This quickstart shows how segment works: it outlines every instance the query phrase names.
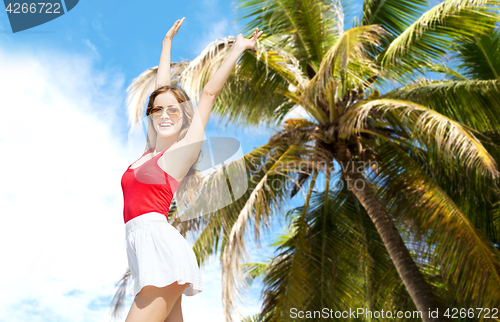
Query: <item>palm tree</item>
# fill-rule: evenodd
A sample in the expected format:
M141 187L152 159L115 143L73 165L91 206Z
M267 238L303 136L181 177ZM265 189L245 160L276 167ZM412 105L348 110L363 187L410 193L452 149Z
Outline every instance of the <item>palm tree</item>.
M345 320L368 321L363 314L355 319L350 318L347 314L342 317L341 312L349 312L349 309L364 308L372 312L393 311L412 311L416 310L408 294L402 285L397 272L377 231L366 212L344 183L343 189L327 190L315 193L312 189L318 173L315 171L307 196L305 205L291 210L286 214L293 219L290 231L271 246L279 246L277 256L266 263L243 263L245 275L245 286L249 286L255 278L260 277L265 281L264 305L260 314L254 320L278 321L285 320L286 315L297 314L297 308L303 311L321 312L321 320ZM315 318L303 318L294 320L318 320L319 316ZM324 307L333 311L324 311Z
M421 257L412 256L411 240L427 245L444 283L460 293L465 303L482 307L499 307L500 253L493 245L487 235L472 218L481 218L473 209L478 197L486 208L497 195L496 147L484 144L496 142L489 133L497 130L500 118L498 80L459 79L432 81L421 78L429 71L443 70L443 66L436 66L445 53L457 52L457 44L472 43L492 31L498 18L494 11L499 2L488 0L474 1L456 0L444 1L427 10L427 1L365 1L360 24L344 31L343 5L317 0L246 0L241 3L239 11L243 18L253 18L244 29L252 30L257 26L265 32L259 47L244 53L213 108L213 113L229 116L228 121L240 125L282 124L285 114L300 105L312 119L288 119L269 142L245 155L243 159L248 169L248 189L244 195L225 208L187 222L176 221L176 207L172 208L172 222L184 232L191 230L201 231L194 247L201 265L209 255L221 252L224 312L228 321L236 311L234 297L242 280L240 263L245 257L245 231L252 223L256 241L273 215L279 215L282 202L304 189L316 172L328 174L324 186L327 216L336 216L330 205L330 174L336 169L354 201L345 205L358 204L370 219L415 307L424 313L440 306L440 301L419 268L426 266ZM231 48L236 38L228 37L210 44L196 60L178 64L179 70L172 82L183 86L194 99ZM152 67L130 85L131 111L140 116L147 93L151 91L156 69ZM239 164L232 163L206 177L205 186L226 183L226 173L241 172ZM313 297L307 285L300 287L285 290L298 299ZM331 272L323 270L316 278L319 286ZM401 87L382 94L391 81ZM464 189L475 193L459 198L458 193ZM323 267L331 267L326 257L319 257ZM278 319L291 320L281 311ZM272 301L263 304L272 312ZM423 314L423 321L436 320ZM278 189L272 182L281 182ZM281 188L295 186L292 190Z

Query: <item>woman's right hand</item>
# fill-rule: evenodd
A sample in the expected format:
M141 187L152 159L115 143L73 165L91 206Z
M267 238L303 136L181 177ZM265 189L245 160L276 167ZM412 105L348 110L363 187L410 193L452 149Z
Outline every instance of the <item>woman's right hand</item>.
M176 33L177 33L185 18L184 16L182 19L178 19L167 33L164 39L164 41L171 41Z

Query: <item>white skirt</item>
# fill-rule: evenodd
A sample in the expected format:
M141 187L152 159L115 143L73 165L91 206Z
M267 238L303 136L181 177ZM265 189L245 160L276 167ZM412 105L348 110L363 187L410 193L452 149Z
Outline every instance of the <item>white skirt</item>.
M188 296L192 296L201 292L204 288L200 271L194 251L185 238L167 220L165 215L155 212L150 212L131 219L125 224L126 236L126 244L128 263L132 278L127 288L128 292L136 296L146 284L162 288L177 281L180 284L190 284L182 293Z

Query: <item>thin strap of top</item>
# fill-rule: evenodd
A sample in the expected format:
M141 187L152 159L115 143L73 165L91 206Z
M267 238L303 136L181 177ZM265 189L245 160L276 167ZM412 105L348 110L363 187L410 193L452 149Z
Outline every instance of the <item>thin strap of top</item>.
M141 157L150 152L152 151L150 150L154 150L154 146L153 148L151 148L145 151L143 155Z

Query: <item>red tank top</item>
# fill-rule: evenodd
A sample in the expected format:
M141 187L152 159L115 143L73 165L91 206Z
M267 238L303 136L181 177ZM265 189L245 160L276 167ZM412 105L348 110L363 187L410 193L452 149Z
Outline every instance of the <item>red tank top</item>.
M165 215L168 220L168 213L173 196L180 183L161 169L157 162L160 157L167 150L165 150L136 168L131 169L130 166L136 162L130 165L122 176L121 183L124 199L124 222L126 223L130 220L136 217L149 212L158 212ZM153 148L144 152L143 156L155 149Z

